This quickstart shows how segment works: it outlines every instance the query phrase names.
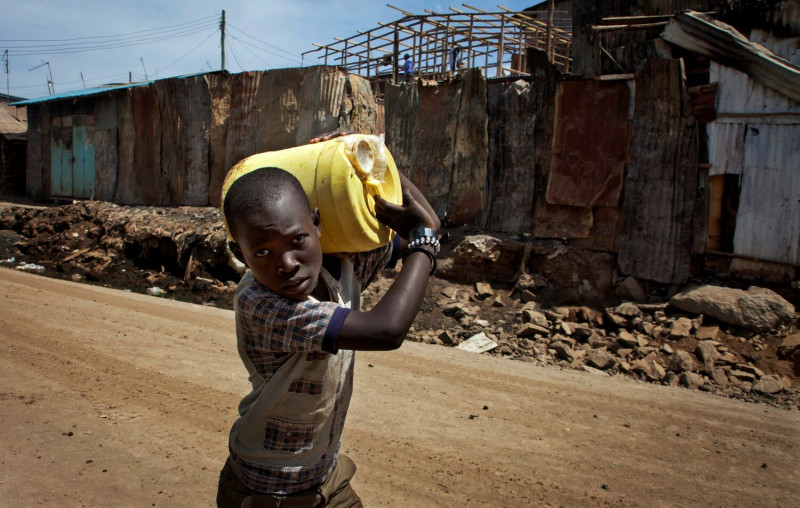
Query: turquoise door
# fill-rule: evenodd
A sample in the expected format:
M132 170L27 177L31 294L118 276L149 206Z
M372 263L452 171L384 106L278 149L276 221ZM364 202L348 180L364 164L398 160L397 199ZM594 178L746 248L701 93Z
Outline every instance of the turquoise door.
M61 117L60 126L52 126L51 161L51 197L57 197L79 199L93 199L95 192L95 148L91 139L91 133L83 121L83 114L70 117Z

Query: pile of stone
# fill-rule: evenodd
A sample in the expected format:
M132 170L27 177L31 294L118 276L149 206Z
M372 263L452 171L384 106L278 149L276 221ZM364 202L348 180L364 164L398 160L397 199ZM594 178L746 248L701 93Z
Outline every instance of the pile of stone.
M700 286L678 293L667 302L656 304L625 302L615 307L598 310L586 306L543 308L518 287L507 297L494 291L488 283L478 283L472 288L447 286L437 304L448 321L438 330L414 330L411 335L418 341L456 347L478 334L483 334L498 345L488 353L514 359L583 370L602 375L628 375L644 381L681 386L748 400L766 400L773 404L800 409L800 392L787 375L766 374L753 363L752 353L777 347L778 357L800 367L800 334L797 330L794 306L769 289L752 288L747 291L715 286ZM490 321L481 317L492 314L492 309L504 308L503 317Z

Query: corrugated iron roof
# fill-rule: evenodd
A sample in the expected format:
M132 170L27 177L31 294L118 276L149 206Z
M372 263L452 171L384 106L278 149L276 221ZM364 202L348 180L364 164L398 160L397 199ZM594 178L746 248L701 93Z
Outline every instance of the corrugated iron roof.
M84 97L101 94L117 90L135 88L141 86L149 85L155 82L155 80L141 82L110 85L86 89L82 89L65 92L17 102L10 104L16 106L24 106L46 102ZM163 81L169 79L183 79L195 76L210 74L227 71L216 71L212 72L204 72L184 75L167 78L158 81Z
M0 134L4 135L13 134L19 135L27 132L27 123L22 119L16 117L10 108L4 105L0 105Z

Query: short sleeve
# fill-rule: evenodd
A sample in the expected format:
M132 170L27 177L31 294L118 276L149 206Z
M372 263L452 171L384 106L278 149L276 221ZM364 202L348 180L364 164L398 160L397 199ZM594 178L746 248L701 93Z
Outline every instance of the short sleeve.
M236 313L237 327L242 336L243 344L246 350L264 353L292 353L308 351L323 351L323 338L338 306L335 302L321 302L313 300L294 301L279 297L270 292L256 291L242 291L236 301Z

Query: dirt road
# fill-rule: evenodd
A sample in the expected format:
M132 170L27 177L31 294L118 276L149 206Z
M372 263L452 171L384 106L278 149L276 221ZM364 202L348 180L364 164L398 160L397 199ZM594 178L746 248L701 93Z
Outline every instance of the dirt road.
M800 506L800 413L711 396L704 393L582 373L562 371L435 346L407 343L398 352L358 354L355 394L342 446L359 467L354 484L367 506L421 507L426 506ZM0 505L101 506L114 499L119 506L212 506L218 471L226 455L226 438L239 399L249 386L235 350L232 312L0 269L0 356L1 442Z

